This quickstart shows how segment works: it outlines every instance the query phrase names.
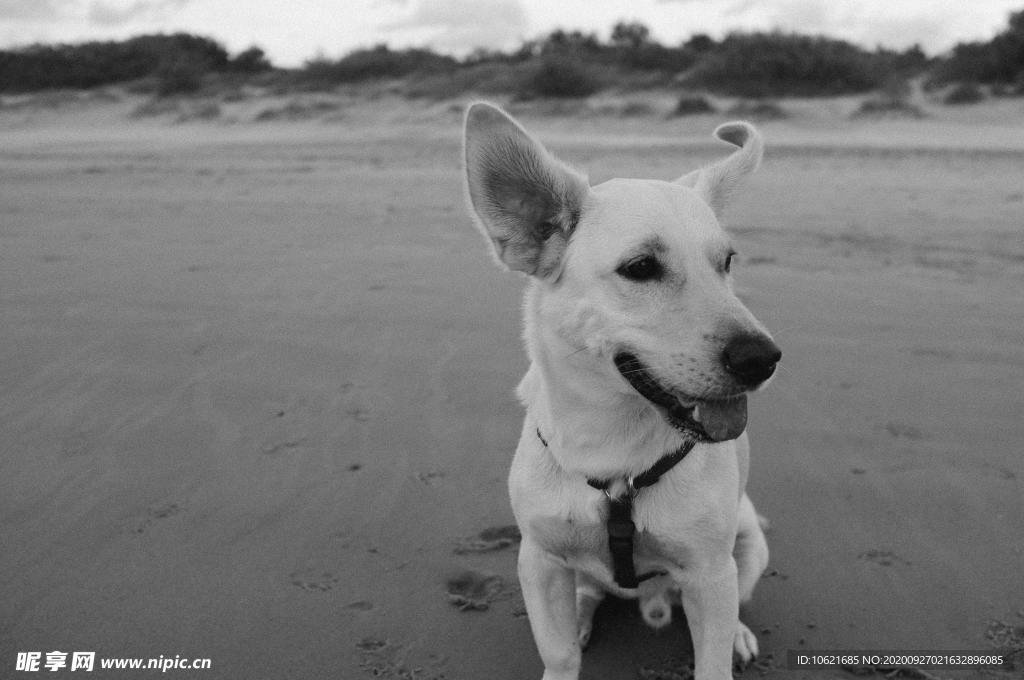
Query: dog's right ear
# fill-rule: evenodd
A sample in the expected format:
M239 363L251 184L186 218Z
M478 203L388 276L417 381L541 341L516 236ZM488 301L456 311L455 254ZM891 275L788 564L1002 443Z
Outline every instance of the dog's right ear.
M465 173L470 203L479 225L492 244L497 259L510 269L545 278L557 272L570 236L578 221L589 187L586 178L559 161L502 110L485 103L474 103L466 114L464 144Z

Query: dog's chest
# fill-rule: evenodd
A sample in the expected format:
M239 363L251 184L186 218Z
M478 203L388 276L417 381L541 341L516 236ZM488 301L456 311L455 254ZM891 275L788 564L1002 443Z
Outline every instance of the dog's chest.
M603 493L595 492L581 502L555 512L534 514L527 521L526 531L551 554L578 568L588 565L604 565L602 570L611 573L612 558L609 545L607 520L609 512L609 502ZM652 565L683 567L690 549L685 538L688 533L684 522L658 511L640 495L634 500L637 504L634 520L637 529L634 538L634 558L637 566Z
M735 517L740 479L736 450L721 444L712 447L698 446L651 485L638 489L631 512L636 531L633 538L633 554L638 574L656 570L673 572L695 566L709 549L719 551L728 543L730 551L735 532ZM525 539L532 541L550 555L608 584L612 574L612 558L608 536L609 499L604 492L591 487L585 472L567 472L527 423L510 471L509 488L514 512Z

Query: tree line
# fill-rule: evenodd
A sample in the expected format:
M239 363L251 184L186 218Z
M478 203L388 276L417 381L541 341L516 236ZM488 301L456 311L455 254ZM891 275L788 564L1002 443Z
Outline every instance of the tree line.
M718 41L701 33L674 47L655 42L644 23L622 21L614 26L607 41L585 32L556 30L509 51L479 50L459 59L424 48L395 50L383 45L353 51L339 59L313 58L297 69L276 69L258 46L233 55L211 38L183 33L139 36L127 40L58 45L38 45L0 52L0 92L13 93L65 88L85 89L149 79L160 95L188 94L226 79L259 79L279 86L306 89L327 89L345 84L404 79L412 96L454 96L464 92L505 93L520 97L582 97L608 87L641 87L647 85L672 85L743 97L818 96L858 93L881 88L894 81L924 74L929 84L982 83L1010 94L1024 94L1024 10L1010 14L1007 27L990 41L962 43L943 56L929 57L917 45L906 50L868 49L839 39L783 32L735 32Z

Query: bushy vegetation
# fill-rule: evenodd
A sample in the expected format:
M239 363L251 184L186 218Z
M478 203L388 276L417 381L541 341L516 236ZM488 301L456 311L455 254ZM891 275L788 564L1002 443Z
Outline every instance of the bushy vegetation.
M581 59L573 57L560 57L545 55L539 61L528 78L520 84L519 91L515 93L522 100L536 97L561 98L578 98L590 96L601 89L601 82L596 70Z
M862 101L857 109L850 116L854 118L862 117L913 118L922 118L926 114L913 101L913 90L910 83L905 79L894 77L885 82L880 89Z
M765 99L757 99L753 100L740 100L728 109L728 114L733 117L742 118L747 118L757 120L774 120L787 118L789 115L784 108L774 101Z
M955 46L950 56L936 65L930 79L930 85L942 85L950 83L979 83L995 85L1012 85L1017 87L1019 93L1024 94L1024 10L1010 14L1007 28L987 42L977 42L961 43Z
M678 100L673 111L673 116L682 116L708 114L718 112L714 106L706 97L699 95L683 94Z
M976 83L968 81L959 84L953 87L943 98L943 103L951 105L962 105L978 103L985 99L985 95L980 86Z
M23 92L63 88L83 89L124 82L157 75L162 71L175 78L186 70L202 73L228 71L232 63L226 50L212 39L180 33L171 35L146 35L119 42L94 42L72 45L36 45L18 50L0 51L0 92Z
M710 49L688 78L689 83L718 93L745 97L794 96L823 96L862 92L876 88L905 62L912 61L901 54L882 51L869 52L848 42L822 37L775 32L767 33L732 34Z
M455 70L459 63L454 58L423 49L392 50L384 44L372 48L357 50L334 62L321 56L309 61L296 76L300 83L315 87L329 87L335 85L385 79L398 78L414 74L435 73Z
M701 33L678 45L668 46L655 42L646 26L637 22L618 22L606 41L590 32L555 30L507 52L480 49L460 60L425 48L396 50L384 45L355 50L338 59L317 56L296 70L275 69L259 47L252 47L233 57L215 40L190 34L146 35L119 42L92 42L74 45L39 45L0 52L0 94L59 89L83 89L135 81L146 84L144 90L164 97L205 93L226 81L230 90L256 78L280 91L329 90L342 86L386 81L387 87L414 97L451 98L469 93L510 96L514 99L579 99L611 87L623 92L657 85L751 99L885 92L886 84L926 73L931 84L980 83L996 94L1024 93L1024 10L1011 14L1008 27L991 41L958 44L945 58L929 59L918 46L904 51L869 50L838 39L781 32L734 33L719 41ZM883 95L868 107L889 108L896 99ZM701 103L680 100L678 115L684 114Z
M887 96L882 94L865 99L850 116L854 118L865 117L922 118L925 114L920 108L907 100Z

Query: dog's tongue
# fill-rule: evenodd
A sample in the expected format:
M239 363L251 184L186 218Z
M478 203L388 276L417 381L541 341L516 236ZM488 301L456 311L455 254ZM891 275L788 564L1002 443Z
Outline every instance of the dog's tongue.
M700 424L706 435L713 441L720 442L734 439L740 436L745 428L747 420L747 399L745 394L730 399L701 402L695 407L692 416L693 420Z

